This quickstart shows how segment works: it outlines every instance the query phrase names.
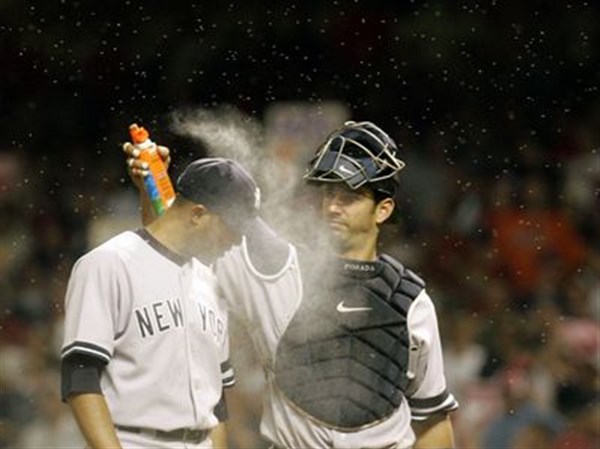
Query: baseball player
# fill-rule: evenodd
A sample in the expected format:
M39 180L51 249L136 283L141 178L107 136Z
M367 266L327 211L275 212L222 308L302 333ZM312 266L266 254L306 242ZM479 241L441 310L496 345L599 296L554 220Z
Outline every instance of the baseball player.
M453 447L452 429L447 413L457 408L457 403L446 389L440 340L434 306L422 280L391 257L377 252L379 228L394 212L397 183L394 176L405 166L398 158L396 144L381 129L368 122L350 122L330 136L314 158L305 179L323 187L322 213L328 229L327 237L334 245L331 253L310 249L302 251L280 238L258 219L247 228L240 244L232 247L215 264L214 269L230 310L245 324L266 372L266 384L260 433L277 448L370 448Z
M67 290L64 344L62 350L62 396L69 405L90 448L148 447L159 448L212 448L209 434L224 417L223 388L234 384L234 376L228 360L227 317L217 293L215 276L208 265L238 237L239 229L256 214L254 181L236 162L222 159L200 159L189 165L175 184L178 195L170 209L146 228L121 233L83 256L74 265Z

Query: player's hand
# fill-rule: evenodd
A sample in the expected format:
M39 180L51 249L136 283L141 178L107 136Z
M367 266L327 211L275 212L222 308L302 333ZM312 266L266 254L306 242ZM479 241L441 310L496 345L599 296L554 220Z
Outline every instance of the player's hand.
M134 145L129 142L123 144L122 148L126 156L126 163L130 177L138 189L143 189L144 185L143 181L143 177L149 174L147 163L139 159L140 152ZM157 145L157 150L167 168L169 167L171 161L170 150L166 147Z

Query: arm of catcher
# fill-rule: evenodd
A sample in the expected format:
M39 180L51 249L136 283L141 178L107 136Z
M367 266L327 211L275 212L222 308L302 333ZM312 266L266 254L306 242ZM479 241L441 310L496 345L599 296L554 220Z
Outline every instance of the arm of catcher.
M423 421L413 421L413 429L416 433L417 439L414 445L414 449L450 449L455 447L454 442L454 436L453 429L450 417L447 413L440 413L434 415Z
M89 448L94 449L105 449L109 448L121 449L121 445L115 431L111 416L105 399L103 395L95 393L84 393L70 396L68 402Z
M153 222L157 218L154 212L149 196L144 187L143 177L147 174L148 168L145 162L139 159L140 151L128 142L123 145L123 150L127 157L126 161L129 175L139 192L143 225L146 226ZM170 150L166 147L158 145L157 149L167 167L170 165Z

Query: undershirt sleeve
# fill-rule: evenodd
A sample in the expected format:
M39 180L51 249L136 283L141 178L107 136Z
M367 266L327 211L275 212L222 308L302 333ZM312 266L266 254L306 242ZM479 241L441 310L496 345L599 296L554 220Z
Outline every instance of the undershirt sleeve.
M61 360L61 398L64 403L70 395L83 393L102 393L100 385L100 375L106 364L102 359L89 355L76 353L68 356Z

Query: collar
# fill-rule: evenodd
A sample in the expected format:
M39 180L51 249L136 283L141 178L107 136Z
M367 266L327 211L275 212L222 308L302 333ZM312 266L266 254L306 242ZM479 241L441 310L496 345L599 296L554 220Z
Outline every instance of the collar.
M189 259L175 252L168 248L151 234L144 228L140 228L134 231L134 232L154 249L162 255L176 264L182 267Z

